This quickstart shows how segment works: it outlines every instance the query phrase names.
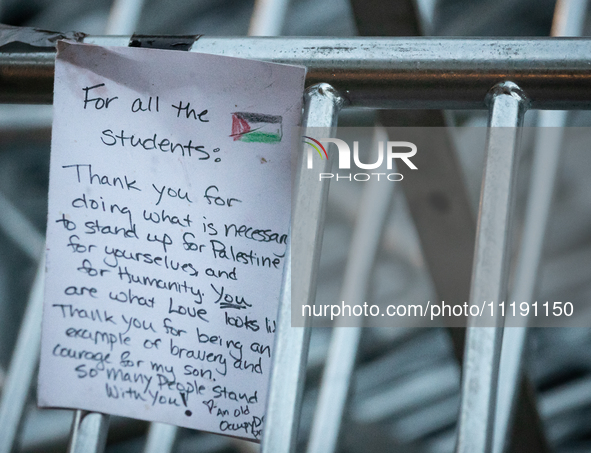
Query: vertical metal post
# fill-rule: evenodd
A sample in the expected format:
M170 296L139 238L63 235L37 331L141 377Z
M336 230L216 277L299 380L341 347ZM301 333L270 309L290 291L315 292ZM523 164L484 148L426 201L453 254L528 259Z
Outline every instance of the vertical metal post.
M179 428L177 426L154 422L150 424L146 442L143 453L173 453L177 439L177 436Z
M546 226L548 221L561 146L562 133L558 130L565 125L567 111L541 111L539 113L530 183L521 242L516 264L514 286L509 300L518 303L522 301L534 302L538 271L542 255ZM522 359L527 337L527 318L521 319L508 318L505 327L500 364L494 435L494 453L501 453L508 448L511 438L513 419L522 380Z
M2 390L0 401L0 453L9 453L13 448L23 417L39 355L44 279L44 260L43 251L45 242L43 237L27 219L10 201L0 194L0 227L6 235L12 239L29 258L39 262L36 276L31 289L6 377Z
M111 9L105 32L108 35L129 35L134 33L139 20L144 3L144 0L114 0Z
M557 0L555 8L551 32L551 36L559 37L557 36L566 37L571 36L576 37L582 35L585 22L587 16L588 0Z
M40 345L44 282L45 274L45 261L43 256L39 264L36 276L30 294L7 375L2 391L2 397L0 401L0 453L11 453L20 425L38 360Z
M488 96L490 113L485 166L481 196L470 298L470 305L481 309L488 308L487 313L481 316L470 316L467 332L461 394L461 402L456 453L490 453L492 449L497 383L503 332L503 321L496 309L494 318L490 316L490 309L487 304L492 302L497 309L500 302L507 300L508 293L507 288L509 256L508 251L508 234L511 223L511 212L514 190L516 155L519 146L520 128L527 105L527 100L518 86L511 82L505 82L494 86Z
M336 450L341 424L347 401L361 334L363 318L338 318L334 326L316 408L307 453L330 453ZM351 304L362 304L365 300L373 266L389 211L389 207L393 191L393 184L387 182L371 181L365 183L347 261L344 278L344 283L339 300L344 300ZM377 149L377 142L389 139L384 129L376 128L373 149Z
M67 453L104 453L108 432L109 420L109 416L100 413L77 410L73 421L71 435Z
M40 344L45 262L43 253L45 246L44 238L29 221L5 196L0 193L0 229L32 260L39 261L36 275L30 292L18 335L0 397L0 453L8 453L13 450L23 418L38 360Z
M36 261L43 257L45 245L45 238L31 223L4 195L0 193L0 229L32 260Z
M534 301L538 274L553 195L563 136L561 129L566 125L567 111L539 111L532 167L522 237L516 265L514 285L510 301ZM505 329L501 354L494 436L494 453L502 453L507 448L511 435L511 427L519 387L522 377L522 358L527 336L527 326L517 322L515 327ZM581 36L587 14L588 0L558 0L555 7L551 36Z
M316 172L305 171L306 160L300 152L294 190L295 194L292 209L292 225L298 224L296 228L292 228L286 255L286 262L279 307L271 373L262 443L262 451L266 453L287 453L295 451L310 334L310 326L300 327L291 327L292 298L313 305L316 291L316 271L319 259L323 233L325 208L328 191L328 180L316 181ZM304 96L304 127L326 128L327 138L336 124L339 111L344 99L328 84L319 84L307 89ZM329 172L332 161L328 159L322 161L322 172ZM292 242L298 245L297 257L292 257Z
M256 0L248 31L248 36L277 36L281 34L290 0Z

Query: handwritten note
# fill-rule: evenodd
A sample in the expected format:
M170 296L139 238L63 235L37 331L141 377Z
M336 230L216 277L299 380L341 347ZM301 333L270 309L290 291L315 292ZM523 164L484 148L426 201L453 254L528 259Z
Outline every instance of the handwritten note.
M125 48L109 48L60 42L56 61L54 109L47 237L47 270L38 397L40 406L77 408L184 426L255 440L261 439L281 279L284 265L290 210L290 135L300 119L305 68L186 52Z

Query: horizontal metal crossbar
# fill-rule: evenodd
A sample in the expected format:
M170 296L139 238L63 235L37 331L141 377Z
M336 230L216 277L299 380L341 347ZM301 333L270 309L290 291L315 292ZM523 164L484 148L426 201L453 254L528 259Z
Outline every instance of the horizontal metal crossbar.
M201 37L193 46L191 51L308 66L307 85L328 82L346 98L349 106L382 108L485 109L484 98L490 87L500 82L509 81L516 83L523 89L534 109L591 109L591 39L582 38L476 39L452 38L341 38ZM19 53L5 53L0 55L0 103L52 103L54 56L53 48L37 52ZM129 37L97 37L85 37L84 42L102 45L128 45Z

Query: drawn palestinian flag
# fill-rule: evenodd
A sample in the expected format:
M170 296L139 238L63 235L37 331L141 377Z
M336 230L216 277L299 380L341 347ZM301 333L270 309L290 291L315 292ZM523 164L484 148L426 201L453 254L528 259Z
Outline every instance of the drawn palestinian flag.
M236 112L232 114L232 132L230 136L236 141L264 143L277 143L281 141L282 137L282 117L278 116L244 112Z

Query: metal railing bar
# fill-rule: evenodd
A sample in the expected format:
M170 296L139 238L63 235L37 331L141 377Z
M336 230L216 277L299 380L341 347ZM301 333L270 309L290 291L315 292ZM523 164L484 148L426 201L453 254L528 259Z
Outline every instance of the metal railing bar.
M351 106L381 108L486 109L484 98L490 87L505 80L511 80L527 92L533 109L591 109L591 40L583 38L485 39L379 38L215 37L200 37L190 51L308 66L307 85L328 81L347 98ZM54 53L50 52L0 54L0 103L52 103ZM129 37L89 37L84 42L101 45L128 45Z
M76 410L72 425L70 440L67 453L103 453L106 445L110 416L102 413L84 411L80 410Z
M139 20L144 4L144 0L114 0L110 12L105 31L106 35L129 34L135 33Z
M343 416L347 404L362 328L362 318L337 318L332 335L322 380L307 451L309 453L330 453L336 450ZM393 186L375 181L364 186L345 270L343 287L338 300L345 300L349 303L360 304L365 301L373 267L389 212L389 207L393 192ZM374 137L374 144L388 137L383 129L377 128ZM378 146L373 146L374 151ZM352 326L352 322L358 325Z
M39 260L43 253L45 245L45 239L43 234L39 232L21 211L17 208L0 192L0 228L12 241L16 243L23 252L31 259L35 261Z
M153 422L150 425L145 446L144 445L143 453L170 453L174 451L177 440L179 428L177 426Z
M316 173L304 170L306 160L301 152L299 157L292 211L292 218L297 220L297 229L291 229L286 256L286 262L279 306L265 421L266 429L263 430L262 451L270 453L286 453L294 451L298 429L311 327L291 327L292 305L292 297L307 304L314 304L316 289L316 278L323 233L325 208L328 191L328 180L316 181ZM324 132L323 137L330 137L336 124L339 110L343 102L342 98L329 84L322 84L307 89L304 96L304 111L303 124L304 128L323 128ZM329 159L322 161L322 172L328 172L333 161ZM291 247L294 242L298 245L298 255L294 258Z
M541 111L538 115L538 125L533 153L533 160L522 237L515 271L514 286L511 293L510 301L534 301L547 226L552 202L562 146L563 134L561 130L566 124L568 111ZM522 359L527 337L527 326L519 323L514 327L505 329L501 354L494 436L494 453L501 453L506 450L510 440L512 423L522 374ZM557 0L551 33L552 36L579 36L583 33L584 22L587 15L588 0Z
M16 440L23 416L35 370L38 363L41 338L41 325L45 271L45 259L42 255L29 297L7 374L2 390L0 402L0 453L11 453Z
M510 81L493 87L489 99L490 104L489 127L486 149L486 157L481 196L470 296L470 305L480 308L484 303L492 301L496 304L507 299L507 287L509 258L508 247L508 233L511 223L512 202L515 194L514 185L516 173L515 169L523 116L527 106L527 100L518 86ZM456 453L490 453L492 449L497 383L503 332L503 319L496 310L494 315L470 316L467 332L462 374L461 402Z
M248 36L276 36L280 35L284 25L285 19L289 5L289 0L256 0L248 31Z

